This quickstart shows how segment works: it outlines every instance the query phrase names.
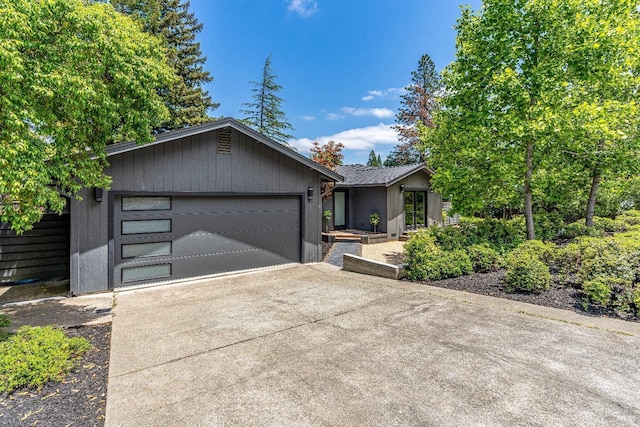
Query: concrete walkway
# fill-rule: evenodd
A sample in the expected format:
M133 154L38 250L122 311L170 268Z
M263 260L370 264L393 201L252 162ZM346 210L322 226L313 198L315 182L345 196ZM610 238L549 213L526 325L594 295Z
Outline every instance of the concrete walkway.
M345 272L324 263L277 269L210 280L117 293L115 297L106 426L214 425L452 425L599 425L636 426L640 416L640 324L585 316L575 313L460 292Z
M341 268L343 267L343 255L348 254L357 255L361 244L360 242L334 242L326 262L334 266Z

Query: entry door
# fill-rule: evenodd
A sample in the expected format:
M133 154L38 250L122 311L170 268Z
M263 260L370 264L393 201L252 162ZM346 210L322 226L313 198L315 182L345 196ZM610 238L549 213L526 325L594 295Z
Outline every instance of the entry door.
M347 199L345 191L335 191L333 196L334 200L334 229L345 229L347 226Z
M426 217L426 206L427 197L426 192L420 191L405 191L405 228L408 229L417 229L415 228L425 227L426 223L425 219Z

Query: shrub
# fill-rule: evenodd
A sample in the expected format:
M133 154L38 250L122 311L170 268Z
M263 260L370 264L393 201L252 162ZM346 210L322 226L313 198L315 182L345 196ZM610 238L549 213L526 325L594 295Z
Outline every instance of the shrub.
M610 218L602 217L594 217L594 227L599 230L607 232L622 232L627 230L628 225L625 221L618 219L615 220Z
M0 342L6 340L10 335L10 333L3 329L9 327L11 324L9 317L3 314L0 314Z
M49 327L35 327L23 326L13 335L6 340L0 343L0 392L10 392L20 387L40 387L50 380L60 381L72 368L76 360L90 348L90 343L82 337L69 338L60 330Z
M435 244L435 238L426 230L421 230L413 235L405 245L405 256L407 277L411 280L432 281L469 274L473 272L473 267L470 259L466 252L462 250L455 250L448 252L441 249Z
M559 233L559 237L567 239L573 239L581 236L600 237L604 236L603 229L594 227L587 227L585 224L584 219L582 219L566 225Z
M535 234L537 239L548 241L557 238L564 226L563 216L558 213L553 212L549 213L535 214L534 217Z
M622 221L623 222L629 226L639 225L640 223L640 210L629 210L624 212L615 219Z
M473 267L473 271L478 272L496 271L500 266L501 258L499 254L487 244L476 244L468 247L467 249L467 253L471 261Z
M548 242L543 242L539 240L529 240L520 244L512 253L513 254L517 255L521 253L526 254L541 261L548 266L554 263L557 255L557 248L555 244Z
M550 284L551 277L549 267L529 252L526 251L514 252L508 256L506 261L507 269L504 281L507 285L506 290L509 292L528 292L539 293L548 289Z
M596 303L603 306L607 306L611 302L612 289L605 278L599 277L594 279L589 280L583 283L582 288L583 291L588 300L588 301Z

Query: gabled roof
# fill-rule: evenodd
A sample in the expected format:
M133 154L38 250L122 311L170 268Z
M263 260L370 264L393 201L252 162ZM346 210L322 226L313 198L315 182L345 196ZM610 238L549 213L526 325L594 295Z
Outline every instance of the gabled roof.
M336 172L344 177L344 181L337 184L338 187L370 187L383 186L388 187L409 176L417 172L423 171L430 175L434 174L422 163L418 164L390 167L376 167L361 165L344 165L336 167Z
M337 173L326 168L314 162L310 159L276 142L247 126L232 118L223 118L218 120L195 126L164 133L158 135L155 140L147 144L140 145L133 141L111 145L106 147L107 157L177 140L204 133L226 128L232 128L297 161L320 173L324 177L334 181L342 181L343 177Z

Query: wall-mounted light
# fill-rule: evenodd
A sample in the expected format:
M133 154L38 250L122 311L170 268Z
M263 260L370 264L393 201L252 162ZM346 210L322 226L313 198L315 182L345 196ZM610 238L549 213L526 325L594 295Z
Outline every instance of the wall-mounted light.
M403 192L404 192L404 184L400 184L399 188L400 186L400 191Z
M308 200L312 200L313 199L313 195L314 189L313 187L308 187L307 192Z
M102 202L103 196L103 192L104 192L103 188L94 187L94 200L97 202Z

